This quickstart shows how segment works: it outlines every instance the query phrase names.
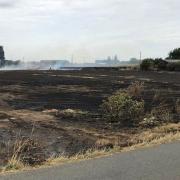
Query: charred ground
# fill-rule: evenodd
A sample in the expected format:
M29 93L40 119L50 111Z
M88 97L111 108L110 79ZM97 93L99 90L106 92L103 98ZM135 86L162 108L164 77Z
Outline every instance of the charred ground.
M93 69L85 69L80 71L0 71L0 133L1 159L1 164L7 161L8 157L7 149L8 143L13 142L19 135L25 137L33 136L41 145L41 151L38 152L46 158L63 153L71 155L95 146L100 148L107 147L112 147L114 144L122 146L126 146L130 144L137 133L143 131L143 128L134 128L130 129L124 128L119 129L119 127L103 121L100 114L99 107L106 98L118 90L127 88L132 82L137 81L144 82L145 88L144 98L147 102L146 109L156 105L157 102L153 100L156 93L160 93L162 100L170 106L174 104L177 99L180 98L180 72L144 72L127 70L125 71L120 71L117 69L103 69L99 70ZM64 114L63 109L70 113L70 115Z

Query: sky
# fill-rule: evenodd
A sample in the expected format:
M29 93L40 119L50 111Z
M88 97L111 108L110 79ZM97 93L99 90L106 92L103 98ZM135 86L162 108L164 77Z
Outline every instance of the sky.
M91 62L97 59L103 59L109 56L118 55L120 60L127 60L133 57L138 58L141 50L143 58L148 57L166 57L169 51L174 48L180 47L180 1L178 0L0 0L0 45L4 46L7 59L23 59L28 61L32 60L51 59L71 59L72 54L75 62Z

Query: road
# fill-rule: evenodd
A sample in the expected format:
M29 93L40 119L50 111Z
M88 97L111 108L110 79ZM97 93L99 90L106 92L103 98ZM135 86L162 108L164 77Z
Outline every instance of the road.
M174 142L174 143L162 145L146 149L137 150L129 152L117 154L107 157L85 161L49 168L17 173L18 174L11 174L4 176L0 176L0 180L180 180L180 142Z

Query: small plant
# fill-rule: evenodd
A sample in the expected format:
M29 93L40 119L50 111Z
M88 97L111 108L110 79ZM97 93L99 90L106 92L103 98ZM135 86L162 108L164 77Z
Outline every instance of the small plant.
M159 123L155 117L151 114L147 114L146 116L141 123L141 125L145 126L146 127L151 127L159 125Z
M161 104L158 106L153 108L150 113L147 113L144 119L141 123L142 124L146 126L155 126L159 125L163 123L168 123L173 121L173 119L171 111L167 106L168 105Z
M101 108L103 112L104 118L112 122L118 122L120 125L125 126L130 126L134 125L140 121L140 117L141 117L144 111L144 102L142 101L133 100L131 96L130 96L126 93L119 92L114 95L110 96L106 101L104 101L101 107Z
M66 110L58 111L56 114L56 116L63 119L72 119L77 118L75 119L83 118L87 116L88 112L79 110L77 109L73 110L75 109L64 109Z
M22 153L21 155L21 153L23 148L25 144L25 140L24 143L22 139L17 139L14 143L11 149L12 149L10 153L11 154L7 163L7 165L6 165L4 170L6 171L9 170L15 170L23 168L25 166L22 161L21 158Z
M4 171L14 170L23 169L25 166L19 157L15 156L12 156L12 157L8 162L4 169Z
M165 123L172 122L172 118L171 111L167 106L167 105L160 104L158 107L153 108L151 112L152 116L154 116L157 121L160 122Z
M5 167L5 171L8 170L14 170L21 169L27 165L32 165L30 166L37 165L38 165L45 161L45 156L43 152L42 153L43 148L42 145L35 140L30 138L18 137L10 149L10 154L9 159L6 166Z
M133 83L128 87L126 92L132 97L140 99L139 98L141 97L144 90L144 83L142 82L136 81Z
M160 94L162 94L161 90L155 90L153 98L153 102L161 102L163 99L162 95Z

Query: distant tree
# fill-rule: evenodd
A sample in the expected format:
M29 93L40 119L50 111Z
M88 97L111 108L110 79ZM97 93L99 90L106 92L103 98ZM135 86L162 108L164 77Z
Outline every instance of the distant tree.
M145 71L150 70L152 70L154 67L154 60L150 58L146 59L145 59L141 62L140 67L140 69Z
M0 60L5 60L5 56L3 46L0 46Z
M0 46L0 66L3 66L5 63L5 55L4 51L3 46Z
M154 59L154 68L158 69L159 70L165 70L167 67L168 62L163 60L162 58L158 58Z
M169 59L176 59L174 60L179 59L180 59L180 48L177 48L175 49L170 52L168 57L166 58Z

